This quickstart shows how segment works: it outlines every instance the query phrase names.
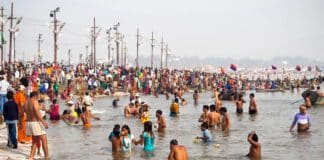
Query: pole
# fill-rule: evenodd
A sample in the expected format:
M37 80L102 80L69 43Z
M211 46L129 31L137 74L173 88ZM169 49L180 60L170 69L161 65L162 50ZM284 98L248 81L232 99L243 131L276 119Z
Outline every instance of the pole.
M160 58L161 62L160 67L162 70L163 66L163 47L164 45L163 38L162 36L161 47L161 60Z
M3 10L4 11L3 5L0 10L1 10L1 15L0 15L2 19L1 23L0 21L1 25L0 23L1 27L1 65L3 69L4 61L4 44L3 39L4 41L3 37L4 35L3 31L4 33L4 26L3 22L4 16Z
M91 40L90 51L90 55L89 62L91 67L93 67L94 63L93 65L93 38L94 40L93 33L93 29L91 29Z
M124 66L128 65L127 64L126 62L127 62L126 56L127 58L127 53L126 42L124 42Z
M94 54L93 52L94 57L93 60L94 60L93 64L94 62L94 69L96 72L96 25L95 16L93 19L93 35L94 33L93 37L94 35L93 42L93 46Z
M153 33L152 31L151 40L151 68L153 68L153 58L154 46L154 42Z
M122 67L123 65L123 47L124 49L123 44L123 37L124 39L123 35L121 35L121 39L120 46L121 50L120 48L120 61Z
M166 44L166 58L165 60L166 62L165 61L166 69L168 68L168 44Z
M116 44L116 65L119 66L119 59L120 61L119 54L119 40L118 42L119 39L118 26L116 26L116 42L115 40Z
M88 63L89 62L89 58L88 45L85 46L86 50L86 59L85 63Z
M139 65L139 28L137 28L137 36L136 34L137 40L137 44L136 57L136 66L138 69Z
M57 61L57 23L56 14L56 10L54 10L53 14L54 12L54 32L53 30L54 36L54 62L56 65Z
M14 20L13 15L13 3L11 3L11 16L9 17L10 21L10 27L9 31L10 35L9 44L9 56L8 54L9 58L9 65L13 64L12 63L11 55L12 51L12 39L13 33L12 35L13 31L13 27L12 29L13 25L13 18Z
M40 49L41 45L42 39L41 41L42 34L38 34L38 62L41 63L41 47Z
M111 51L110 53L111 49L111 43L110 45L111 39L110 32L111 28L107 31L108 37L108 64L109 64L111 57Z
M13 61L15 64L16 60L16 31L14 31L13 40Z
M68 57L69 55L68 59L69 63L68 61L70 67L71 65L71 49L69 49L68 52Z

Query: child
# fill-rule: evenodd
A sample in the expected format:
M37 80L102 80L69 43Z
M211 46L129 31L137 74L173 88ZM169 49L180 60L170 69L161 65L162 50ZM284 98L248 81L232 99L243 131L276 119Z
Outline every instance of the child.
M162 111L161 110L157 110L156 113L157 120L158 126L158 132L164 132L164 130L166 127L166 122L163 116L162 115Z
M209 123L205 122L201 124L202 137L196 137L196 139L202 139L204 143L205 142L211 142L212 138L212 136L209 130L208 129L208 124Z
M187 102L183 97L181 100L181 105L184 106L188 103Z
M134 137L131 133L131 131L128 125L123 125L122 127L122 131L121 135L122 135L121 139L122 145L122 150L125 152L131 152L132 148L132 144L134 141Z
M59 105L57 103L57 99L53 99L52 103L53 101L53 103L50 107L50 120L55 121L59 120L60 119L59 110Z
M146 104L143 104L142 107L142 112L140 118L140 119L143 124L147 121L150 121L149 108L150 107Z
M220 112L220 113L222 116L222 117L221 123L222 131L228 131L230 126L230 121L229 116L227 112L227 108L225 107L221 107Z
M247 138L248 142L251 144L249 152L246 156L250 158L251 159L261 159L261 146L259 142L258 144L258 137L254 130L253 132L249 133L249 134Z
M147 152L153 152L154 150L154 143L155 139L154 134L152 128L152 122L150 121L148 121L144 123L144 130L141 135L139 140L134 142L135 145L141 144L142 146L144 143L144 151Z
M199 97L198 90L195 90L193 96L195 106L196 105L198 105Z

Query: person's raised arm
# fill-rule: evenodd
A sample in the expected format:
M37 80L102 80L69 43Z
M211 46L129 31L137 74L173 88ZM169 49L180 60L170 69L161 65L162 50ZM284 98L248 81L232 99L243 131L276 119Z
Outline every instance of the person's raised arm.
M252 138L252 136L256 133L254 131L250 133L248 137L248 142L254 147L258 147L261 145L259 143L254 141Z

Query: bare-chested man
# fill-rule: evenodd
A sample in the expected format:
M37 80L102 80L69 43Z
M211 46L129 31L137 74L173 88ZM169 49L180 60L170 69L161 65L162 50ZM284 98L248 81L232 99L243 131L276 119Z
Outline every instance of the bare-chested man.
M246 156L250 158L252 160L260 160L261 158L261 146L259 142L258 141L258 137L257 135L254 131L250 133L249 134L247 138L248 142L251 144L249 152Z
M204 105L203 108L203 112L200 117L198 121L199 122L203 122L201 123L208 122L209 107L208 105Z
M170 152L168 158L168 160L186 160L188 159L188 155L186 147L181 145L178 145L178 143L176 139L174 139L170 141Z
M219 128L220 124L220 117L221 117L219 113L217 112L216 111L216 107L213 103L211 106L210 104L210 111L208 115L208 124L210 128L212 128L216 126L216 124Z
M86 106L82 108L82 112L81 116L80 116L83 123L84 130L85 129L89 129L91 126L91 118L95 119L96 120L100 120L100 118L93 115L90 111L90 105L86 105Z
M161 110L157 110L156 113L157 120L158 126L158 132L164 132L164 131L166 127L166 123L165 118L161 115L163 114Z
M129 105L124 108L124 117L129 118L127 117L135 116L137 113L137 108L136 110L135 105L132 101Z
M236 113L240 114L243 113L243 105L245 102L245 101L242 97L244 96L240 95L239 94L238 99L235 100L236 108Z
M24 107L24 111L26 112L27 118L26 129L26 133L28 136L32 136L32 145L29 160L33 160L37 146L37 144L40 140L42 144L43 150L45 155L44 159L49 159L48 149L47 140L45 129L47 129L49 125L45 122L41 116L40 110L40 106L38 103L38 92L33 91L30 95L30 98Z
M216 103L215 101L216 109L216 111L219 112L221 107L222 107L222 103L221 96L219 93Z
M258 113L257 102L256 104L255 96L252 92L250 95L249 113L250 114L254 114Z
M227 112L227 108L225 107L221 107L220 112L220 113L222 116L221 124L222 130L223 131L227 131L225 132L229 131L230 125L230 120L229 116Z

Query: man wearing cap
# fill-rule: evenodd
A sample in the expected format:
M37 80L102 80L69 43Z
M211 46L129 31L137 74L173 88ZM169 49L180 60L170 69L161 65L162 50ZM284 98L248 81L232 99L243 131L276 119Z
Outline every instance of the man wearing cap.
M4 104L7 100L6 95L10 86L10 85L7 80L5 80L4 76L6 75L2 74L0 76L0 125L3 121L3 116L2 118L3 112L3 106Z
M23 106L25 105L26 101L25 91L25 87L22 85L20 85L15 95L14 99L18 106L19 115L18 128L18 142L23 143L28 143L32 140L31 137L26 135L26 114L24 112Z

